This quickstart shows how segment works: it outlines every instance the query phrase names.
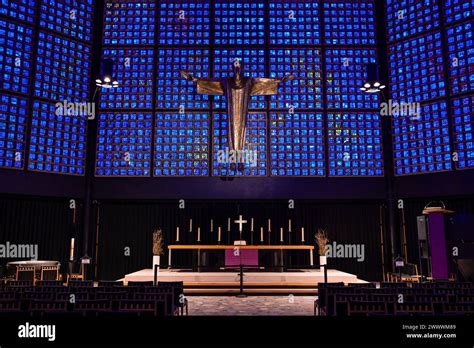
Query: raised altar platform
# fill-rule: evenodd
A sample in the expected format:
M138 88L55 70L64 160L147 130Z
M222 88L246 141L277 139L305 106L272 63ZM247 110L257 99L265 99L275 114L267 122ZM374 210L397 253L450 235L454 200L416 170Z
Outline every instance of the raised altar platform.
M244 271L244 287L246 293L316 293L316 283L324 281L324 274L319 270L302 269L300 270L291 270L283 272L264 272ZM235 271L209 272L196 272L174 269L164 269L159 272L158 277L158 281L183 281L185 288L185 292L189 294L206 293L233 293L238 292L239 282L239 272ZM366 281L358 279L356 275L332 269L327 271L328 277L328 282L362 283ZM126 284L129 281L153 281L153 269L144 269L139 271L125 275L123 279Z

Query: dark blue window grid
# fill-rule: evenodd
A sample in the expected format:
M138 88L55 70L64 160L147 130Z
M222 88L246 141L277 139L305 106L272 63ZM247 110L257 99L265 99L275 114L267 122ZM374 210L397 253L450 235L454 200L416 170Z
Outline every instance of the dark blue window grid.
M103 45L154 45L155 41L155 0L140 0L136 1L120 0L107 0L105 3L104 16Z
M91 49L89 45L77 42L70 39L47 33L40 31L39 33L36 69L34 88L34 96L45 98L56 101L60 101L64 99L71 101L88 101L89 95L89 88L91 61Z
M440 28L440 10L438 4L438 0L426 0L422 1L418 0L386 0L386 9L387 29L388 41L392 42L416 36Z
M158 50L157 62L158 60L156 86L156 108L161 109L177 109L183 107L186 109L209 109L209 96L197 94L195 85L183 79L179 72L180 70L187 71L197 78L209 78L209 50L205 49L180 49L176 48L162 49Z
M101 89L100 98L100 109L151 109L153 101L153 75L154 53L153 49L128 48L128 49L114 48L103 49L103 58L112 58L114 62L115 77L119 84L118 88Z
M152 113L146 112L141 113L133 112L101 112L99 115L96 160L96 176L112 176L123 177L132 176L136 177L143 176L150 176L153 123L153 118Z
M88 42L90 42L92 38L92 25L94 9L93 0L42 0L40 11L40 18L39 22L41 28L52 30L66 36Z
M447 104L445 101L440 101L421 105L421 113L418 117L411 115L394 115L392 121L393 145L394 149L395 175L404 175L419 174L452 170L451 153Z
M33 106L29 152L28 169L32 171L48 172L61 174L78 175L84 175L86 154L87 115L79 115L57 114L57 110L55 104L38 101L34 101Z
M442 2L444 6L445 17L448 24L468 18L474 16L474 0L443 0Z
M270 117L270 166L271 176L325 176L324 125L324 117L322 113L311 113L301 112L295 113L271 112Z
M154 176L209 176L209 143L210 121L208 113L191 112L181 113L171 113L157 112L155 118L155 129Z
M282 78L287 74L293 74L296 78L290 83L286 83L280 86L278 95L270 97L270 107L273 109L287 109L290 107L308 109L322 108L322 79L321 75L322 67L322 57L319 49L294 49L270 49L269 59L270 73L270 77L275 78Z
M13 19L31 24L35 23L36 0L1 0L0 15L9 17Z
M183 1L170 0L166 1L160 1L158 7L158 19L159 45L209 45L210 29L210 1L198 1L194 0L188 1Z
M216 0L214 9L215 17L215 22L214 41L215 45L233 45L237 46L246 45L263 45L265 42L265 1L243 1L221 0Z
M375 94L366 93L360 90L361 84L365 79L366 74L365 69L366 64L375 62L376 50L369 48L332 48L325 51L325 57L327 100L327 108L334 109L359 109L364 108L369 109L374 108L379 108L379 96Z
M375 6L374 1L340 1L342 0L330 1L328 0L323 2L324 33L324 41L326 45L348 45L352 46L369 45L375 45L376 41Z
M1 102L0 105L0 168L23 169L24 164L26 133L26 127L28 111L28 100L25 98L15 96L2 93L0 95Z
M319 2L307 1L289 2L282 0L278 1L273 1L269 2L269 45L321 45L321 30L319 17L320 13Z
M0 56L0 85L3 90L28 94L29 92L29 85L31 77L31 71L33 43L33 31L28 27L21 24L12 23L4 20L0 20L0 46L2 49Z
M452 111L453 135L455 151L457 154L458 159L454 162L457 169L469 169L474 168L474 95L468 96L452 99Z
M466 22L468 23L459 24L447 29L447 46L449 71L450 89L451 94L457 94L470 91L474 91L474 34L473 22Z
M442 45L440 32L435 32L430 34L411 39L389 46L389 79L391 90L391 96L394 100L408 102L420 102L446 96L443 64Z
M382 140L380 115L378 113L358 112L331 112L327 114L328 122L327 128L328 146L328 171L330 177L351 176L358 177L373 176L383 176L383 161Z

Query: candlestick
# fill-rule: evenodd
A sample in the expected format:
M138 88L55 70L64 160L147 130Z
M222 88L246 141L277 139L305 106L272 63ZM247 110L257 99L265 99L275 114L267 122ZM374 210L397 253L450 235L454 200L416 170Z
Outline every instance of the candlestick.
M74 259L74 249L75 239L73 238L71 239L70 250L70 261L73 261Z
M201 238L200 227L198 227L197 241L200 242L201 240Z
M211 223L210 232L213 232L213 219L211 219Z
M280 231L280 242L283 242L283 228L281 228Z
M179 227L177 227L176 232L176 242L179 242L180 238L179 240Z
M261 227L260 234L260 242L263 242L264 240L264 236L263 227Z
M218 243L222 242L221 241L221 228L219 225L218 230Z
M268 230L270 233L271 229L271 221L272 220L268 219Z
M190 219L190 225L189 232L192 232L192 219Z
M304 243L305 242L304 235L304 227L302 227L301 230L301 242Z
M251 218L251 231L254 231L254 218Z

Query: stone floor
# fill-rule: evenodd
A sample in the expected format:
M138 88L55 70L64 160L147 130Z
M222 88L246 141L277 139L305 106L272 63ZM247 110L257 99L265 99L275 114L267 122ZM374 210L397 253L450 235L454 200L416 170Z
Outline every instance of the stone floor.
M314 296L297 296L289 295L287 296L249 296L245 298L238 298L234 296L188 296L189 315L198 316L210 316L214 315L223 316L237 316L241 315L262 316L306 316L313 315L314 311Z

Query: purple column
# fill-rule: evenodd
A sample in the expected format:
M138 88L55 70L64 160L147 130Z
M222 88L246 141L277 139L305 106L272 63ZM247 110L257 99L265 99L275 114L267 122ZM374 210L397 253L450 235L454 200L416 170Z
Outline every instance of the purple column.
M448 279L448 261L447 256L446 241L444 221L444 214L440 212L434 212L429 214L429 238L431 259L432 277L434 279Z

